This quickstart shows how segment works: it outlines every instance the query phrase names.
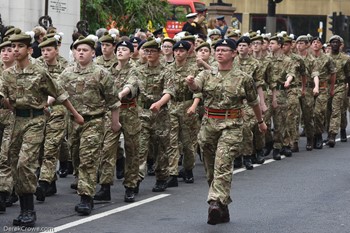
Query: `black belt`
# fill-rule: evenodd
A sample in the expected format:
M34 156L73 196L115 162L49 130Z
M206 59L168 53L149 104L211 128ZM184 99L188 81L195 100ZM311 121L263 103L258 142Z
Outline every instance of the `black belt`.
M176 102L182 102L190 100L194 99L193 98L193 94L191 93L187 93L187 94L176 97L175 97L173 101Z
M16 116L21 117L29 117L33 118L41 115L44 115L44 113L43 109L16 109L15 112Z
M105 113L99 113L101 114L91 115L83 115L84 121L85 122L91 121L91 120L100 118L104 117ZM71 118L74 119L73 115L71 115Z

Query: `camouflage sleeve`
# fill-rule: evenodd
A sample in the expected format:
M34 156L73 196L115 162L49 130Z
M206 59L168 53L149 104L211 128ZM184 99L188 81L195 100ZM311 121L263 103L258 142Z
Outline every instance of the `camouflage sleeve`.
M297 70L298 66L297 62L292 62L294 61L290 59L289 58L286 72L286 74L287 72L286 77L291 76L294 78L296 77Z
M137 78L137 70L135 68L131 68L129 73L127 82L124 87L124 88L126 87L130 89L130 92L127 98L132 99L138 96L139 90L139 88Z
M165 85L164 87L163 94L167 94L171 95L172 98L174 98L176 94L176 87L175 80L172 75L170 70L168 68L167 70L162 72L160 75L163 76Z
M256 87L264 86L265 83L264 78L264 69L262 65L257 63L255 69L255 81L254 79Z
M55 98L58 103L61 103L69 98L69 97L68 93L64 90L62 86L58 84L50 74L51 73L45 72L42 75L42 79L40 83L41 87L40 88L47 94Z
M334 58L329 57L328 65L328 69L330 74L333 74L337 72L336 67L336 65L333 59Z
M110 110L114 110L121 106L121 104L120 100L118 96L117 88L115 88L115 87L112 76L111 75L108 71L102 68L101 67L100 74L100 85L102 96L104 96L104 97L106 104L106 108L107 106Z
M244 79L244 84L243 82L246 98L247 102L249 106L254 106L259 104L259 100L258 95L254 81L252 77L248 75L245 74Z
M200 72L195 78L195 83L197 86L198 87L196 91L193 92L197 93L202 92L203 88L205 84L205 80L207 79L208 75L210 75L210 71L206 70L204 70Z

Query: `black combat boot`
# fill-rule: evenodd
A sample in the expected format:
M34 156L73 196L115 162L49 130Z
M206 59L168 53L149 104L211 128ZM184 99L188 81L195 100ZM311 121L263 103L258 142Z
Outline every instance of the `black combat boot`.
M70 186L72 190L73 189L77 190L78 184L78 177L75 177L73 182L71 184Z
M335 138L336 140L336 134L329 134L328 146L332 148L334 147L336 143Z
M139 193L139 190L140 184L142 181L143 180L138 180L137 183L136 187L134 189L134 193L137 194Z
M211 225L215 225L221 223L222 221L223 209L222 211L221 204L219 202L215 201L210 201L210 203L208 211L208 218L207 223Z
M273 141L269 141L271 142L267 142L265 143L264 156L268 156L271 152L273 149Z
M285 146L280 150L280 154L283 155L285 155L287 157L292 157L292 152L289 146Z
M315 145L315 149L322 149L323 147L323 143L322 134L316 134L315 137L316 141Z
M256 163L259 164L263 164L265 161L264 155L264 151L262 150L257 150L256 153Z
M22 221L23 215L25 211L25 202L24 198L25 199L23 195L20 195L19 197L20 207L21 211L18 217L14 219L13 220L13 225L16 226L20 226Z
M226 223L230 221L230 216L229 212L228 205L222 205L222 216L221 221L222 223Z
M57 172L60 178L64 178L67 177L68 173L68 161L60 161L60 166L58 172Z
M80 203L75 206L75 211L83 215L90 215L91 212L93 207L93 202L92 197L85 195L83 195L82 194Z
M52 181L49 186L46 192L46 197L48 197L56 194L57 192L56 182L54 181Z
M273 149L273 159L276 160L281 160L280 151L280 149Z
M311 151L313 148L313 137L307 137L307 141L306 148L307 151Z
M171 175L167 181L167 187L178 187L178 183L177 176L175 175Z
M0 213L2 213L6 212L6 200L9 195L9 193L7 192L0 192Z
M184 182L187 183L194 183L194 178L192 169L188 170L185 170L185 175Z
M134 188L130 188L126 187L124 199L124 201L130 203L135 201L135 195L134 190L135 190Z
M147 174L150 176L155 176L154 162L153 159L151 159L147 161Z
M240 156L234 159L234 168L242 168L243 166L243 160L242 156Z
M342 129L341 128L340 133L341 142L347 142L347 136L346 129Z
M243 156L243 163L246 169L249 170L253 170L254 168L253 164L252 163L251 156Z
M111 200L110 185L111 184L101 184L101 188L96 194L94 197L94 200L103 201L109 201Z
M124 155L123 157L122 157L118 159L117 158L116 167L116 175L117 179L123 179L124 177L125 160L125 159Z
M291 147L291 152L299 152L299 147L298 142L294 142L292 148Z
M49 183L47 181L43 181L39 180L39 186L37 186L35 194L36 196L36 200L39 201L44 202L45 200L47 189L48 191Z
M28 193L23 195L24 201L24 211L22 215L22 218L20 222L20 226L31 227L32 227L35 225L36 219L36 213L34 210L34 195L30 193Z
M165 180L157 180L155 185L152 189L152 192L162 192L166 190L167 186L167 181Z

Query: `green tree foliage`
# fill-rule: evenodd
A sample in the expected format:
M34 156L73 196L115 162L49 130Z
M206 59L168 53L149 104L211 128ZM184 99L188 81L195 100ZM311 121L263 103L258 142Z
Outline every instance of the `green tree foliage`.
M89 28L91 33L94 33L98 28L107 27L113 24L124 34L127 35L134 32L136 28L141 28L146 29L149 21L151 21L154 28L157 29L165 25L167 17L169 14L170 8L168 2L165 0L81 0L81 19L89 21Z

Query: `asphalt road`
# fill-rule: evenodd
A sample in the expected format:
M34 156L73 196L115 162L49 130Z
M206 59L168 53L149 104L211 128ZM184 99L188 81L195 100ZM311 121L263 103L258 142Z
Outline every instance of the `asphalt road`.
M265 164L258 166L252 171L241 169L236 170L233 179L231 194L233 201L229 207L232 220L228 223L211 226L206 223L208 206L206 202L208 187L205 177L203 164L198 160L194 171L195 179L195 184L187 184L181 181L177 188L169 188L163 193L153 193L151 189L155 181L153 177L149 176L141 183L140 190L135 203L129 204L123 202L124 188L121 180L116 180L112 190L112 201L105 203L95 203L95 207L91 215L87 217L77 215L74 210L74 206L79 202L79 198L69 186L73 179L72 175L58 181L58 194L47 198L44 203L34 202L37 213L37 228L25 229L12 229L12 219L19 214L19 206L18 202L12 207L8 208L5 214L0 215L0 232L40 232L45 231L91 233L95 232L108 233L220 233L232 232L243 233L346 233L350 231L350 142L344 143L337 142L335 148L326 147L321 150L305 151L305 138L301 138L300 147L302 151L293 154L292 158L285 158L280 161L268 160Z

